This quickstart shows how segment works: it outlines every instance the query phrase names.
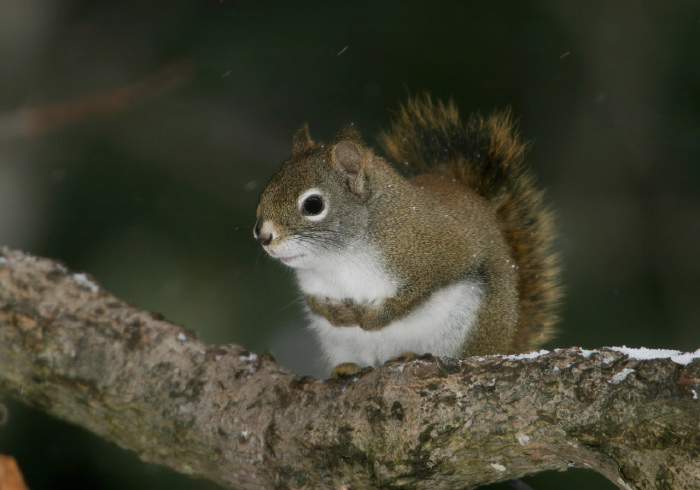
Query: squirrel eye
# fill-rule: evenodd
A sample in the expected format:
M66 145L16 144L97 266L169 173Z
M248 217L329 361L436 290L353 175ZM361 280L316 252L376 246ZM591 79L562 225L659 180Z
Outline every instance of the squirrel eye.
M306 216L316 216L323 212L325 208L325 204L323 198L318 195L311 195L305 199L302 203L301 208L302 214Z

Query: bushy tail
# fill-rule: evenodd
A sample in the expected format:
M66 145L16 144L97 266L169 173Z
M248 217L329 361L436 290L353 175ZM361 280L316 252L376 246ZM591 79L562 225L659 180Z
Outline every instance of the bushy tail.
M401 109L393 126L380 137L387 154L412 175L436 171L462 182L482 196L490 203L495 211L519 272L519 320L512 351L521 352L536 349L553 335L557 316L555 311L561 296L557 256L551 250L554 237L552 213L543 201L543 192L536 188L532 176L523 166L523 157L526 146L520 139L509 112L497 113L484 118L475 113L463 124L453 103L434 102L426 95L408 101Z

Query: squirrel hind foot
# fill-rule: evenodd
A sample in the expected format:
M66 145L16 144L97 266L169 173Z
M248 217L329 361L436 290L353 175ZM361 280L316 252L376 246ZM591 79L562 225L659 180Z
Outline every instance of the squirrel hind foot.
M367 373L373 369L372 367L366 367L362 368L357 364L349 362L345 362L347 363L342 363L335 366L332 371L331 377L337 380L341 379L345 379L353 377L360 377Z
M423 356L411 351L405 351L397 356L393 356L386 362L407 362L412 361L418 359Z

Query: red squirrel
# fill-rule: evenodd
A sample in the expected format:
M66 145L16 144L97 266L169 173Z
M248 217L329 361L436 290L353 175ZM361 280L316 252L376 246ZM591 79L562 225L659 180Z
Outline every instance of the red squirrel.
M552 213L522 160L526 145L520 140L509 113L497 113L485 118L475 114L463 123L454 104L435 102L427 95L407 101L391 128L379 138L392 164L364 144L354 127L343 128L329 146L313 142L306 125L294 136L292 157L284 163L263 190L258 207L254 235L268 254L293 269L299 286L307 301L312 330L317 334L326 362L334 367L333 376L357 374L363 366L374 366L407 353L455 357L501 353L508 354L536 349L553 335L557 307L561 294L557 256L551 249L554 237Z

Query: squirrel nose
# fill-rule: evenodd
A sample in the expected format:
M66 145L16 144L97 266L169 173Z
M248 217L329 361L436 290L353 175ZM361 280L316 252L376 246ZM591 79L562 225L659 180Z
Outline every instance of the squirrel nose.
M272 234L270 233L260 233L262 234L258 234L256 238L257 240L260 244L265 246L269 245L272 240Z
M261 245L266 246L270 244L273 238L272 231L267 226L263 227L261 221L257 221L254 230L254 237ZM265 228L265 231L262 229Z

